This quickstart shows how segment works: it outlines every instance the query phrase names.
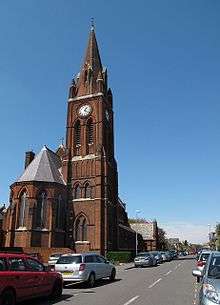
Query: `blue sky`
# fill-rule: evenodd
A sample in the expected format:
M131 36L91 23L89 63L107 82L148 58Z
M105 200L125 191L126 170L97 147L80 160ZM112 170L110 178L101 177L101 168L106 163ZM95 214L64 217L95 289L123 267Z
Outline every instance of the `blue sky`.
M0 137L1 141L0 202L8 202L9 185L22 173L23 167L24 151L32 149L37 152L45 143L54 150L60 144L60 140L65 134L67 98L68 87L73 75L79 71L87 42L91 16L95 19L97 37L103 64L108 67L109 83L114 95L116 158L118 162L120 196L127 204L127 208L130 217L134 216L136 208L142 211L139 215L149 220L156 218L169 234L196 241L207 240L208 224L214 227L220 216L220 123L219 119L220 107L220 0L190 0L178 1L174 0L100 1L81 0L77 2L70 0L61 1L57 0L33 0L13 1L0 1L0 37L1 41L0 54Z

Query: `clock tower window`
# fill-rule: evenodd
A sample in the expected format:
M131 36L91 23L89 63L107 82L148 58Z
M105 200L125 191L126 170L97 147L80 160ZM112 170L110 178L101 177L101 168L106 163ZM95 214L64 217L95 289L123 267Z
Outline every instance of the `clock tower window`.
M77 184L74 188L73 198L76 199L82 198L81 197L81 189L79 184Z
M87 123L87 142L88 144L92 144L94 139L92 138L94 138L93 125L92 119L89 119Z
M81 143L81 129L80 122L79 120L75 123L74 130L74 140L75 146L80 145Z

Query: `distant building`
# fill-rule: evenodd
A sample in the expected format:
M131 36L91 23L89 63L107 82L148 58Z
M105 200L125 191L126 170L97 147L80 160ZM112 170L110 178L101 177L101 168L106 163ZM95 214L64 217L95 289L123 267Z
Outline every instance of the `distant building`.
M0 247L3 246L4 242L4 237L3 226L3 222L5 211L5 205L0 205Z
M171 246L175 246L179 244L180 242L179 238L168 238L168 242Z
M139 222L133 223L130 224L130 225L132 229L142 236L143 239L144 249L142 250L147 251L152 251L157 250L158 242L158 229L157 222L155 221L151 222L145 222L137 223Z

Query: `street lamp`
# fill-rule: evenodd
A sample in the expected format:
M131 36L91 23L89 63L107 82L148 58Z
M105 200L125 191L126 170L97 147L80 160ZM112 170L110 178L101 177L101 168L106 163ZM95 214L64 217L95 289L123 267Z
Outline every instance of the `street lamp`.
M138 237L137 228L135 231L135 251L137 257L138 249ZM141 213L141 210L136 210L135 212L135 216L137 222L138 217L138 213Z

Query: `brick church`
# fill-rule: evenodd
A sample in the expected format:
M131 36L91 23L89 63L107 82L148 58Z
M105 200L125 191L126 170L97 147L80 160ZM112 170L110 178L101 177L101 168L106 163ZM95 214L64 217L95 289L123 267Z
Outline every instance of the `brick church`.
M25 169L21 176L10 187L10 202L4 217L3 225L5 246L29 248L70 248L77 252L93 251L105 254L109 251L120 250L133 250L135 246L135 232L129 227L125 204L118 198L118 178L117 165L114 154L114 129L113 98L111 90L108 86L107 70L102 65L94 30L92 26L89 36L88 46L80 72L70 85L68 98L66 130L66 142L54 152L45 145L37 155L32 152L26 152L25 163Z

